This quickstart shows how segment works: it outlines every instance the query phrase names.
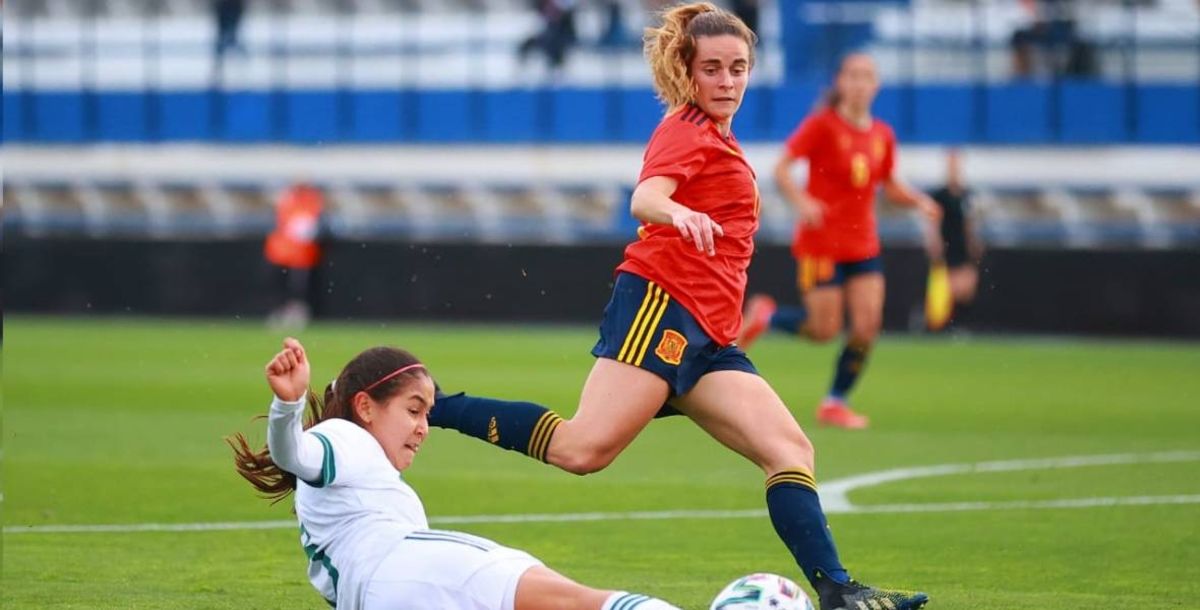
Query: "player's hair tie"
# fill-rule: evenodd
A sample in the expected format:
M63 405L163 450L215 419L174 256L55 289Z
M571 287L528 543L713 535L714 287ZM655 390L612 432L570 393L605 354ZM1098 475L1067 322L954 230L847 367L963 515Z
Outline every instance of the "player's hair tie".
M401 367L379 379L375 382L363 388L363 392L369 392L370 390L399 375L410 370L418 368L425 368L423 364L418 362Z

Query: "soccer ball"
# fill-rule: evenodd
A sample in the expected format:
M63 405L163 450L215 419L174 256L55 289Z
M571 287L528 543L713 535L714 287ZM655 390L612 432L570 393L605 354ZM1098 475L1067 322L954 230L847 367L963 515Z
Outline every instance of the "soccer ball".
M710 606L710 610L814 610L814 606L804 591L794 582L782 576L763 573L755 573L738 579L726 586L716 597Z

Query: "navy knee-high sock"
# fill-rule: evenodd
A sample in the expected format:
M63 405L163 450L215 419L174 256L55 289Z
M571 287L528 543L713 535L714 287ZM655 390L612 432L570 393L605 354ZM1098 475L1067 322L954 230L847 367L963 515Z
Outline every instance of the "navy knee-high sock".
M798 306L793 306L779 307L773 315L770 321L770 327L775 330L787 332L794 335L799 334L804 323L808 317L807 309L802 305Z
M523 453L544 462L554 431L563 420L557 413L534 403L502 400L471 396L460 393L452 395L438 394L435 404L429 415L429 425L436 427L451 429L507 449Z
M835 374L829 395L840 400L845 398L853 387L859 377L864 366L870 349L870 345L859 345L849 341L840 354L837 361Z
M839 583L848 583L849 575L841 563L816 490L815 480L809 471L802 467L776 473L766 480L766 497L769 514L774 528L811 584L820 591L826 583L821 583L822 579L829 579Z

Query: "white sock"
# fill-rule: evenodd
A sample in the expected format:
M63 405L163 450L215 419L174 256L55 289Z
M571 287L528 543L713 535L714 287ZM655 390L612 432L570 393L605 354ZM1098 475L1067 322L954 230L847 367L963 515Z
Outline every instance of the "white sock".
M625 592L614 592L602 605L601 610L680 610L679 608L664 601L644 595Z

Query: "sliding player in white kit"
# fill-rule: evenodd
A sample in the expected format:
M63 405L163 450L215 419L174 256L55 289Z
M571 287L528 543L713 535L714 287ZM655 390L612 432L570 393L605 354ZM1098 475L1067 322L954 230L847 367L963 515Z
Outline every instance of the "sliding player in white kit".
M408 467L428 435L427 415L434 402L435 385L422 363L406 351L382 346L366 350L349 362L325 392L323 402L310 396L308 418L303 415L310 378L309 362L301 343L291 338L266 367L266 378L275 395L268 416L268 447L254 452L240 433L230 439L238 472L268 497L279 501L295 490L295 506L312 584L330 604L342 610L679 610L666 602L643 595L594 589L574 582L548 568L531 555L470 534L430 529L421 500L399 472Z

